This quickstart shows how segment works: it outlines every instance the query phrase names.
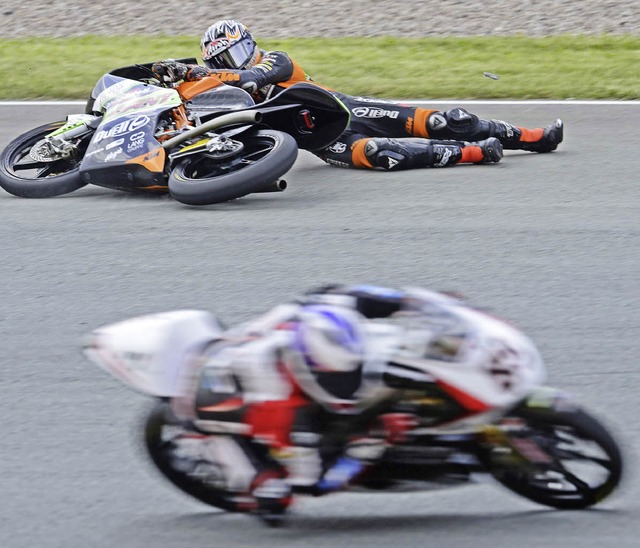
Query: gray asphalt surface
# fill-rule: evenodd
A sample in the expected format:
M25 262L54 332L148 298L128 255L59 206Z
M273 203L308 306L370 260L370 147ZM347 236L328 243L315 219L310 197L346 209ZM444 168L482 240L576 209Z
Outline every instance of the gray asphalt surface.
M3 419L0 449L0 547L332 546L437 546L538 547L637 546L640 529L637 464L640 436L637 357L640 346L640 212L638 134L639 106L530 105L510 106L491 104L468 107L484 117L498 117L523 125L546 125L559 115L566 121L566 142L554 154L507 153L501 164L387 174L333 169L304 151L287 178L291 186L284 193L255 195L226 204L197 208L184 206L166 197L140 197L90 186L67 196L44 200L18 199L0 190L0 274L3 284L0 306L0 415ZM485 305L524 328L537 342L549 368L551 383L569 390L617 432L628 458L625 487L593 511L560 512L538 506L493 485L409 495L343 495L299 501L287 530L267 530L251 518L214 511L177 492L151 469L137 445L137 426L148 402L84 360L79 351L81 337L93 328L134 315L186 307L211 309L233 324L312 286L334 281L423 286L463 291L473 303ZM0 147L28 129L80 110L70 106L24 108L0 106Z

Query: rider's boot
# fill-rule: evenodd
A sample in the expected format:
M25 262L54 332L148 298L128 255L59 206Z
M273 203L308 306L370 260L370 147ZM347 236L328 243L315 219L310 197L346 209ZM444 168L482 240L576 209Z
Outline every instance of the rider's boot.
M284 525L285 514L292 501L291 487L282 475L276 471L272 470L268 470L258 474L251 484L250 491L255 501L256 505L253 512L262 522L271 527L276 527Z
M530 141L524 141L521 137L522 147L525 150L535 152L550 152L556 149L558 145L563 141L563 131L564 125L561 119L557 119L555 122L544 128L542 137L536 140Z
M462 151L462 158L460 159L460 163L474 163L479 164L498 163L503 157L503 147L499 139L491 137L487 139L473 143L469 143L465 145Z
M563 133L564 125L561 119L557 120L545 128L536 128L530 129L520 126L516 126L500 120L492 120L487 123L491 126L491 134L499 139L505 149L514 150L523 150L542 153L554 151L563 140Z
M482 119L462 108L453 108L445 111L438 111L422 109L417 109L415 117L424 121L420 124L414 124L414 134L425 135L434 139L453 139L461 141L477 142L493 137L498 138L504 149L513 150L524 150L536 152L550 152L556 149L563 139L563 121L558 119L545 128L527 128L496 119L488 120Z
M331 459L332 464L326 470L316 485L316 494L324 494L330 492L344 490L351 484L361 478L371 466L376 464L389 446L405 442L411 437L411 433L419 424L418 417L409 413L386 413L377 417L369 426L366 433L357 436L353 436L345 443L337 457Z
M334 464L322 475L316 486L318 494L323 494L335 491L339 491L344 489L355 479L361 474L366 467L366 463L358 459L347 456L342 456L336 460Z

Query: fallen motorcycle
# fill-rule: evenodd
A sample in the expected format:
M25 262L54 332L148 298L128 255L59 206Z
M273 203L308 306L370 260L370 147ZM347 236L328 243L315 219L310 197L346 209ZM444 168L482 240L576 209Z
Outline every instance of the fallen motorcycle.
M404 441L389 446L348 488L355 491L384 492L431 489L466 484L492 477L508 489L536 503L560 509L583 509L602 501L615 490L621 480L623 462L619 446L605 426L564 393L534 380L527 381L523 397L505 411L471 414L463 387L471 386L488 394L495 379L507 381L504 370L489 372L481 366L457 369L448 362L443 369L414 368L405 376L394 374L392 363L382 377L387 385L401 390L402 396L394 405L397 412L409 412L419 417L419 424ZM178 489L209 505L232 512L241 511L242 492L233 486L239 472L234 469L242 453L235 447L238 424L219 420L221 415L206 411L242 399L240 386L213 367L207 367L208 350L224 329L212 313L198 310L181 310L133 318L97 329L89 336L83 351L88 358L128 386L156 399L139 434L155 467ZM194 420L179 419L178 409L187 385L194 386L193 369L185 366L192 360L203 360L196 384L202 388L188 401L199 410ZM446 371L446 382L438 382L438 372ZM529 377L540 379L543 369ZM294 492L309 492L294 485Z
M92 91L84 114L69 115L67 119L40 126L14 139L0 154L0 186L13 195L29 198L47 198L72 192L88 184L125 191L144 192L168 192L178 201L191 205L206 205L235 199L251 193L285 190L287 183L280 178L294 165L299 148L312 151L322 149L336 139L348 124L350 112L333 95L311 83L298 83L270 100L257 105L246 91L226 84L214 77L178 84L162 84L154 77L149 63L118 68L102 76ZM196 59L183 59L184 63L196 63Z

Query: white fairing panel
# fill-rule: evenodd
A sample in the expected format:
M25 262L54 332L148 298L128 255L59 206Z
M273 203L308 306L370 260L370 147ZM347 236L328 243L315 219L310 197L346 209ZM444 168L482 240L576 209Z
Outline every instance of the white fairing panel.
M530 393L533 388L543 383L547 377L543 361L536 347L528 337L510 325L496 318L471 310L466 310L468 319L479 327L475 344L470 344L464 357L460 364L461 368L457 372L439 370L439 379L461 390L491 407L501 408L512 405Z
M180 310L136 317L102 327L90 333L82 351L89 359L133 389L149 395L163 397L174 397L182 395L180 372L189 362L198 358L202 348L221 334L222 328L214 315L206 311L192 310Z
M475 309L446 303L446 314L426 319L425 323L410 330L393 360L412 368L416 375L420 372L489 408L503 408L514 404L530 393L532 389L544 382L546 378L545 366L536 347L526 335L506 322ZM443 343L455 348L437 355Z

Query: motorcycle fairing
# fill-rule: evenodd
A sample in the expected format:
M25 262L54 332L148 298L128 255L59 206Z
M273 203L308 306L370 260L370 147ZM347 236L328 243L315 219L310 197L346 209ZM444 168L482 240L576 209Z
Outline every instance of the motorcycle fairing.
M164 168L165 153L155 136L159 118L165 111L181 106L180 97L176 91L126 79L111 75L105 75L101 81L112 84L103 90L96 99L94 108L102 107L106 109L101 122L92 138L80 168L82 176L88 183L126 191L135 190L167 190Z
M333 143L336 139L348 126L350 119L350 111L339 99L329 92L313 84L301 82L295 84L281 92L273 98L260 104L258 109L262 114L263 120L269 127L291 134L297 141L299 148L311 151L321 150Z
M272 98L259 104L236 110L254 110L261 113L264 124L273 129L292 135L301 149L312 151L320 150L333 143L337 137L346 129L350 120L350 111L339 99L329 92L313 84L302 82L293 85ZM207 92L211 97L202 99L202 103L197 103L198 98L194 97L192 101L199 109L203 121L225 114L225 110L220 110L219 105L208 114L205 108L206 102L215 96L213 92L219 91L231 94L230 86L226 85Z
M222 331L222 327L215 316L209 312L197 310L180 310L169 312L136 317L101 327L91 333L83 346L83 352L87 358L133 389L148 395L160 397L176 397L184 395L190 382L187 372L189 363L199 358L202 348L218 337Z

